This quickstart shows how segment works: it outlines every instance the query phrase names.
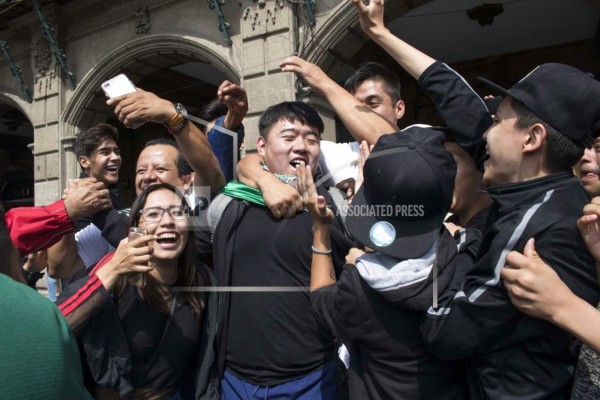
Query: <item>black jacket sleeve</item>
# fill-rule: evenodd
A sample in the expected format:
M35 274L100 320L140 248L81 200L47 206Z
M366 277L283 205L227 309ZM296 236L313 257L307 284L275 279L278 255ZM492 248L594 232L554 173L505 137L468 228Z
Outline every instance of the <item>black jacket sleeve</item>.
M128 227L128 215L113 208L94 214L92 221L95 226L102 231L102 235L113 247L117 248L121 240L127 237Z
M487 353L544 335L552 327L549 322L528 316L513 306L506 290L499 276L499 271L505 264L506 254L513 249L522 252L525 244L531 235L527 232L514 245L504 239L511 235L508 231L506 236L498 235L487 253L481 257L472 269L466 271L466 276L463 281L457 280L440 297L440 308L429 310L421 326L421 333L429 349L438 357L444 359L456 359L469 357L477 353ZM581 279L589 258L583 250L576 257L570 249L575 247L572 239L577 236L575 222L566 220L555 224L549 229L534 236L536 241L536 249L541 258L556 271L575 294L591 303L597 300L593 279ZM563 256L557 257L560 252Z
M491 116L485 103L466 81L462 76L445 64L437 61L425 70L419 78L419 83L430 99L454 137L456 142L471 155L478 165L482 164L485 156L485 144L483 140L483 134L492 124Z
M360 278L355 266L346 264L343 268L343 271L339 279L335 284L316 290L310 294L311 307L313 315L319 324L324 327L335 336L345 340L353 340L360 336L365 318L365 306L361 303L365 300L363 295L357 291L361 290Z

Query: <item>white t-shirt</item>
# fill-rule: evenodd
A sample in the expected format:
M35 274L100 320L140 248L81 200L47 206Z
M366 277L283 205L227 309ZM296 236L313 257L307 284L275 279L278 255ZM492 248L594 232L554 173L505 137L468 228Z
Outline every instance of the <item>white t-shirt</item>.
M93 224L89 224L89 225L75 234L75 238L77 246L78 255L82 260L87 268L89 268L95 264L104 256L108 253L114 251L115 249L110 243L105 240L100 229Z

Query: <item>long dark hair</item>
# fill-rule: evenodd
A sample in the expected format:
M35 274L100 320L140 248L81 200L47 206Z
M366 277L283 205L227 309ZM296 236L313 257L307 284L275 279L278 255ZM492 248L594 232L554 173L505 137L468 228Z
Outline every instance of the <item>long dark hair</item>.
M207 277L197 271L196 265L195 244L195 235L193 230L188 230L188 239L183 251L179 257L177 265L178 271L178 275L177 286L182 287L205 286L208 284ZM139 289L141 295L145 302L155 309L162 313L169 314L170 310L169 303L173 295L165 284L152 277L148 272L146 276L147 283L143 288ZM185 199L181 193L172 185L165 183L148 186L138 197L134 202L132 206L129 218L129 227L133 227L138 226L140 215L140 211L144 208L148 195L153 192L159 190L168 190L174 193L181 199L182 205L187 206ZM200 292L188 291L184 291L183 295L193 312L196 318L200 319L204 306L204 302ZM119 303L123 300L127 293L125 289L128 284L126 277L121 277L115 286L115 293Z

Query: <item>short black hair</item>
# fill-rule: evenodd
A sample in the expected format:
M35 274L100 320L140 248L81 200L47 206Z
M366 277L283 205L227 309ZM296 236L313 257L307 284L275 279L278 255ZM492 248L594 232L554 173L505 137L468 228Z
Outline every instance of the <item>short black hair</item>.
M178 155L176 161L176 165L179 177L190 174L194 171L189 164L182 155L180 150L177 144L174 140L167 138L157 138L146 142L143 148L144 149L151 146L158 145L166 145L174 147L177 151Z
M263 138L267 139L267 130L274 124L283 119L291 121L298 121L305 125L315 126L320 134L324 131L324 124L322 119L314 108L307 104L302 102L281 102L268 108L261 116L259 122L259 133Z
M392 100L393 103L397 103L401 98L401 83L397 75L389 68L381 64L374 62L367 62L360 65L358 69L345 81L344 88L350 93L354 94L359 86L364 82L370 80L381 81L385 91Z
M226 115L228 111L228 108L226 104L218 99L215 99L202 107L198 115L200 118L206 121L211 122L222 116ZM206 133L206 126L201 126L202 131Z
M541 124L545 127L546 133L546 156L547 160L546 165L550 173L568 171L574 166L583 155L584 149L583 145L575 142L569 137L561 133L552 127L531 110L522 102L510 96L511 106L517 117L515 123L516 129L525 129L537 123Z
M76 137L74 147L74 151L78 159L80 156L89 157L91 154L103 141L111 139L117 142L119 138L118 130L112 125L105 123L101 123L97 125L81 132Z

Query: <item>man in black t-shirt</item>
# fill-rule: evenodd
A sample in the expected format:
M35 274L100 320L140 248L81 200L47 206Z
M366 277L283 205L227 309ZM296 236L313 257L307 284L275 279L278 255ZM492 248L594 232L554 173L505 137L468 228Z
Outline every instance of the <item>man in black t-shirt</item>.
M222 399L244 398L244 393L253 393L258 397L279 395L286 398L315 399L330 399L336 396L336 343L333 337L319 328L311 313L309 295L312 230L311 219L307 212L302 212L290 219L276 219L263 202L259 191L236 182L228 185L224 192L234 198L225 209L215 231L212 247L218 286L231 286L232 290L220 294L217 347L220 385ZM258 152L264 159L263 167L284 181L293 184L297 166L304 162L316 174L320 153L320 137L324 124L314 109L301 102L284 102L270 107L261 117L259 124ZM339 266L352 244L344 235L339 222L333 236L333 258Z

